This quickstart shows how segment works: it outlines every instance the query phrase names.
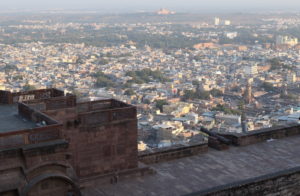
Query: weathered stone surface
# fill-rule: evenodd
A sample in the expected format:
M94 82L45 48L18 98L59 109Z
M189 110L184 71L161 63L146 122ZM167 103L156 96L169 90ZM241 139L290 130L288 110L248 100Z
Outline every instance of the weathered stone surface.
M280 171L298 167L300 166L300 136L294 136L280 139L269 142L263 142L251 145L240 147L231 147L227 150L223 151L218 151L210 149L207 153L151 165L151 166L158 174L134 178L126 179L114 185L105 185L90 187L82 191L84 194L89 196L98 195L100 190L104 195L128 195L137 196L141 195L166 196L176 196L195 193L220 186L224 186L230 183L238 183L242 181L252 179L265 175L269 175ZM273 189L273 183L281 191L280 194L285 192L290 193L289 189L298 191L297 183L299 183L298 175L291 174L287 180L284 176L280 182L275 180L267 181L259 190L265 191L267 196L267 190ZM258 186L249 184L251 188L240 189L237 187L235 195L244 195ZM254 195L266 195L264 194L251 194ZM269 193L276 195L274 191ZM230 194L225 193L226 196Z
M300 125L298 124L294 124L296 125L284 126L276 127L252 131L245 133L218 133L221 135L227 138L232 140L233 144L239 146L244 146L261 142L271 139L279 139L291 136L299 135L300 133Z
M227 195L236 196L244 195L242 196L263 195L269 196L282 195L287 195L294 196L300 194L300 166L295 168L289 169L269 174L255 178L250 179L230 184L223 186L217 187L207 190L188 194L185 196L229 196Z
M163 162L181 158L200 154L209 152L208 151L208 146L207 142L200 142L199 144L189 145L191 146L186 146L180 145L167 148L165 148L149 151L140 152L138 157L140 161L146 164L150 164Z
M0 133L0 182L5 182L0 184L0 195L14 195L19 193L33 195L66 195L69 188L77 191L78 196L78 181L88 185L83 191L85 195L170 195L174 196L187 194L204 195L296 195L300 192L299 188L300 158L300 126L281 127L256 131L243 134L221 134L233 141L234 146L225 151L216 151L208 148L207 143L201 143L188 146L180 146L141 153L138 157L137 146L137 130L136 107L112 99L76 104L76 97L71 95L63 96L63 92L54 89L25 92L15 94L0 91L0 103L13 102L21 99L25 103L19 103L19 114L25 118L40 126L29 129ZM228 149L215 138L210 137L209 146L222 150ZM148 166L138 167L138 160L151 164L152 170ZM265 142L272 138L272 142ZM156 175L144 175L148 173Z

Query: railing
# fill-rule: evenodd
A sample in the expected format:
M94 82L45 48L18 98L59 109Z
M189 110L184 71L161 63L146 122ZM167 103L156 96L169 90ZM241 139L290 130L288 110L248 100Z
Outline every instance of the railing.
M18 107L19 115L27 119L36 123L41 123L45 125L51 125L60 124L57 121L42 113L28 106L23 103L18 103Z
M14 147L22 146L22 145L39 143L43 142L62 138L61 131L62 125L53 119L46 115L42 113L31 108L23 103L18 103L19 115L20 115L28 120L38 124L40 127L29 129L16 131L12 132L0 133L0 149Z
M31 144L39 143L48 141L62 138L61 135L61 129L62 125L52 125L50 126L42 127L31 129L23 130L12 132L4 133L0 133L0 150L2 149L16 147L24 145Z
M0 91L0 104L10 104L32 100L39 99L43 99L55 97L59 97L64 96L64 92L57 89L51 88L53 89L46 89L27 91L14 93L7 91Z
M271 139L278 139L290 136L299 135L300 135L300 125L298 124L293 124L295 125L283 126L275 127L258 130L254 131L250 131L246 133L216 133L231 140L233 144L239 146L243 146L265 141Z
M132 107L131 105L112 99L104 99L106 100L101 100L90 102L86 102L78 103L77 105L78 111L79 113L90 112L100 110L111 109L115 109L127 107Z
M119 121L132 119L136 119L136 108L132 106L130 107L128 107L116 109L111 109L99 111L88 112L79 114L79 119L82 125L85 126L90 126L97 125L105 123L109 123L115 121Z
M111 100L110 99L108 100L103 100L92 102L88 102L78 103L77 106L78 113L92 112L92 111L108 109L112 108Z
M32 100L24 102L25 103L30 106L30 107L40 111L52 110L66 108L75 107L76 105L76 96L74 95L67 95L69 96L60 97L56 97L44 99Z

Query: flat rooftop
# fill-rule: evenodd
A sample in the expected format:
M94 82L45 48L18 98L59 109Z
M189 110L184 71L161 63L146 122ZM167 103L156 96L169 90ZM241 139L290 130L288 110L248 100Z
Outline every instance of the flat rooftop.
M142 195L153 196L177 196L205 190L211 188L257 177L300 166L300 136L296 136L270 141L242 147L230 147L230 149L225 151L217 151L209 148L208 153L161 163L150 165L157 173L152 175L148 175L141 177L135 177L121 180L116 184L101 184L91 187L87 187L82 191L84 195L94 196L105 195L125 195L138 196Z
M9 105L1 105L0 103L0 133L3 133L16 131L21 130L34 128L36 127L35 123L24 119L20 116L18 114L18 108L17 104Z

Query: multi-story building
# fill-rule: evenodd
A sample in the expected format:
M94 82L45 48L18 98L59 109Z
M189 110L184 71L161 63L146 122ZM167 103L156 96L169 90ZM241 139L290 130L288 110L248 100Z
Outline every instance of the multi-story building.
M298 80L297 79L296 73L292 72L288 73L287 72L286 79L286 80L289 84L294 83Z
M216 26L220 25L220 18L216 17L214 19L214 23Z
M257 64L252 64L245 67L245 74L247 75L254 76L252 75L257 75L258 73L258 69Z
M294 46L298 44L298 38L295 38L287 36L277 36L276 39L276 45L287 45Z

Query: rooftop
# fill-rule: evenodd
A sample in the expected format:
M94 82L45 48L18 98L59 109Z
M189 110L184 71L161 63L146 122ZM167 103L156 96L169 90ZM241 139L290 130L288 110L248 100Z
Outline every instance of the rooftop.
M9 105L1 105L0 103L0 133L3 133L16 131L21 130L34 128L36 127L35 123L24 119L20 116L18 114L18 108L17 104Z
M241 181L257 177L300 166L300 136L294 136L276 140L271 140L253 145L241 147L230 147L230 149L225 151L217 151L210 148L208 153L161 163L151 165L152 168L158 172L156 174L130 178L126 179L121 179L118 183L113 185L109 184L89 187L83 190L83 195L134 195L169 196L183 195L195 192L203 191L211 188Z

